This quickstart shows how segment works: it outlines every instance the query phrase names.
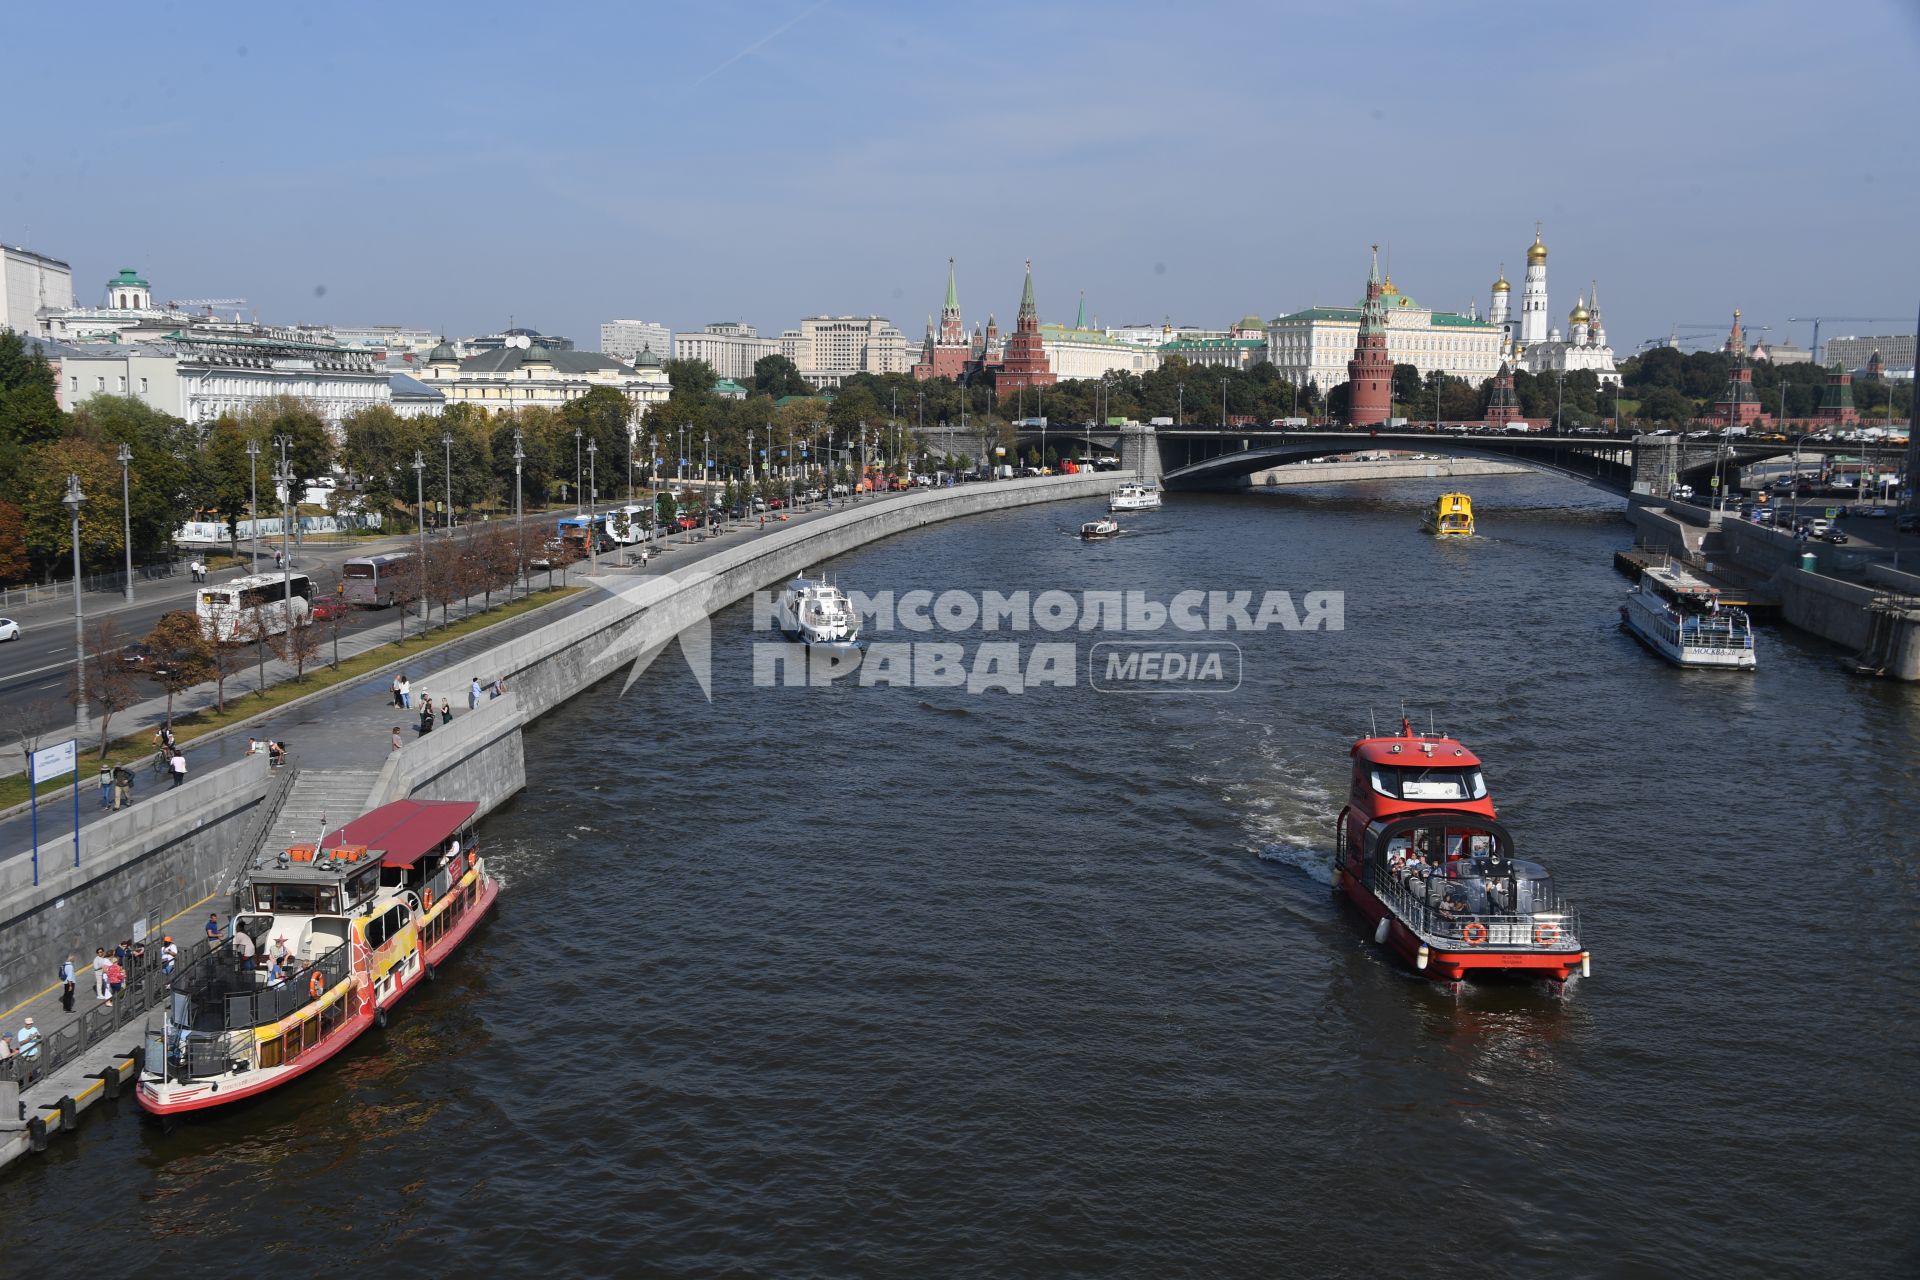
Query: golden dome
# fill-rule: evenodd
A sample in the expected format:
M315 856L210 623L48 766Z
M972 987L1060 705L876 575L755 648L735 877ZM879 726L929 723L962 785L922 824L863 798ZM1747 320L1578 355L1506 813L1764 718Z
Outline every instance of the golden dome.
M1535 242L1528 248L1526 257L1529 263L1543 263L1547 257L1547 248L1542 242L1540 234L1537 229Z
M1498 293L1505 293L1510 292L1510 285L1504 276L1504 269L1502 268L1499 278L1494 283L1492 287L1493 292Z
M1397 295L1399 291L1392 281L1390 275L1385 278L1382 289L1382 295Z
M1569 324L1581 324L1586 323L1591 319L1583 298L1577 302L1576 306L1569 314Z

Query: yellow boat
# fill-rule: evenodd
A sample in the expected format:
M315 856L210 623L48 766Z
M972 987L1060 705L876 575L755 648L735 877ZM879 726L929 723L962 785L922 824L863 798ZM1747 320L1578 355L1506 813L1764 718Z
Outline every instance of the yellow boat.
M1473 537L1475 529L1470 496L1463 493L1445 493L1438 497L1423 519L1423 529L1437 537Z

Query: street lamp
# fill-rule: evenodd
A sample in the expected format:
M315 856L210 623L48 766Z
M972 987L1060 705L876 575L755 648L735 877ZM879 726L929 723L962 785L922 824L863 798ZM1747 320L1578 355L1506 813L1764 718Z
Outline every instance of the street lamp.
M412 466L416 473L416 494L419 513L419 576L423 627L430 620L430 608L427 598L427 563L424 494L423 481L425 464L423 452L417 448Z
M445 452L445 491L446 495L445 514L447 536L451 538L451 446L453 442L453 436L450 430L444 430L441 438Z
M1176 420L1176 427L1182 425L1183 419L1184 382L1177 385Z
M513 432L514 451L512 456L515 469L515 492L514 499L515 521L516 581L520 582L524 594L525 584L523 580L524 568L522 561L524 548L524 534L522 492L522 469L525 455L523 448L523 431L516 427Z
M87 499L81 490L78 473L70 473L67 491L62 500L71 512L74 613L76 652L75 677L76 717L76 738L85 733L87 704L84 627L81 591L80 516L81 507Z
M282 487L283 504L281 561L283 572L283 586L281 600L286 622L290 630L293 624L290 585L291 562L288 544L288 529L291 522L292 502L291 484L292 476L288 454L291 441L289 436L282 434L274 437L273 442L280 452L279 469L276 478Z
M250 458L250 498L249 511L250 533L250 551L251 557L250 574L258 574L257 481L257 458L261 450L258 440L249 439L244 450Z
M597 453L597 440L589 438L587 442L588 480L591 501L597 498L597 476L595 465ZM598 532L593 518L590 513L587 524L587 538L589 549L590 573L597 574L597 548Z
M129 446L123 442L119 447L117 458L122 467L123 479L123 539L125 555L125 573L124 598L129 603L133 603L133 571L130 530L130 494L129 465L133 455Z
M576 472L574 489L576 498L576 514L582 514L580 485L582 468L581 463L581 446L582 432L580 428L576 427L574 434L576 445Z

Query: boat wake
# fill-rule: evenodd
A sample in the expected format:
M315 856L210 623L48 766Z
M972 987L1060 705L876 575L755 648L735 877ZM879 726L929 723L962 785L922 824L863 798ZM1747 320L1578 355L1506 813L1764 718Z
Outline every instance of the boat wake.
M1267 844L1256 850L1261 861L1285 865L1293 868L1315 882L1329 887L1333 884L1330 865L1330 853L1325 849L1289 844Z

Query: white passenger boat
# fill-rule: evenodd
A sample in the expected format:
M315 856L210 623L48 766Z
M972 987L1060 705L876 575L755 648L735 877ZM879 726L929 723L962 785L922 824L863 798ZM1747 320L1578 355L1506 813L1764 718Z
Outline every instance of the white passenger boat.
M1083 524L1080 529L1080 538L1090 541L1111 539L1121 532L1120 526L1110 517L1104 516Z
M824 578L814 581L801 577L791 581L783 591L776 605L776 624L786 638L811 646L858 648L860 619L846 595Z
M1620 610L1624 626L1667 660L1679 666L1747 670L1757 666L1752 623L1746 611L1720 604L1718 590L1678 565L1670 563L1648 567Z
M1129 482L1121 485L1110 497L1109 508L1110 512L1154 510L1162 506L1161 492L1156 488L1136 482Z

